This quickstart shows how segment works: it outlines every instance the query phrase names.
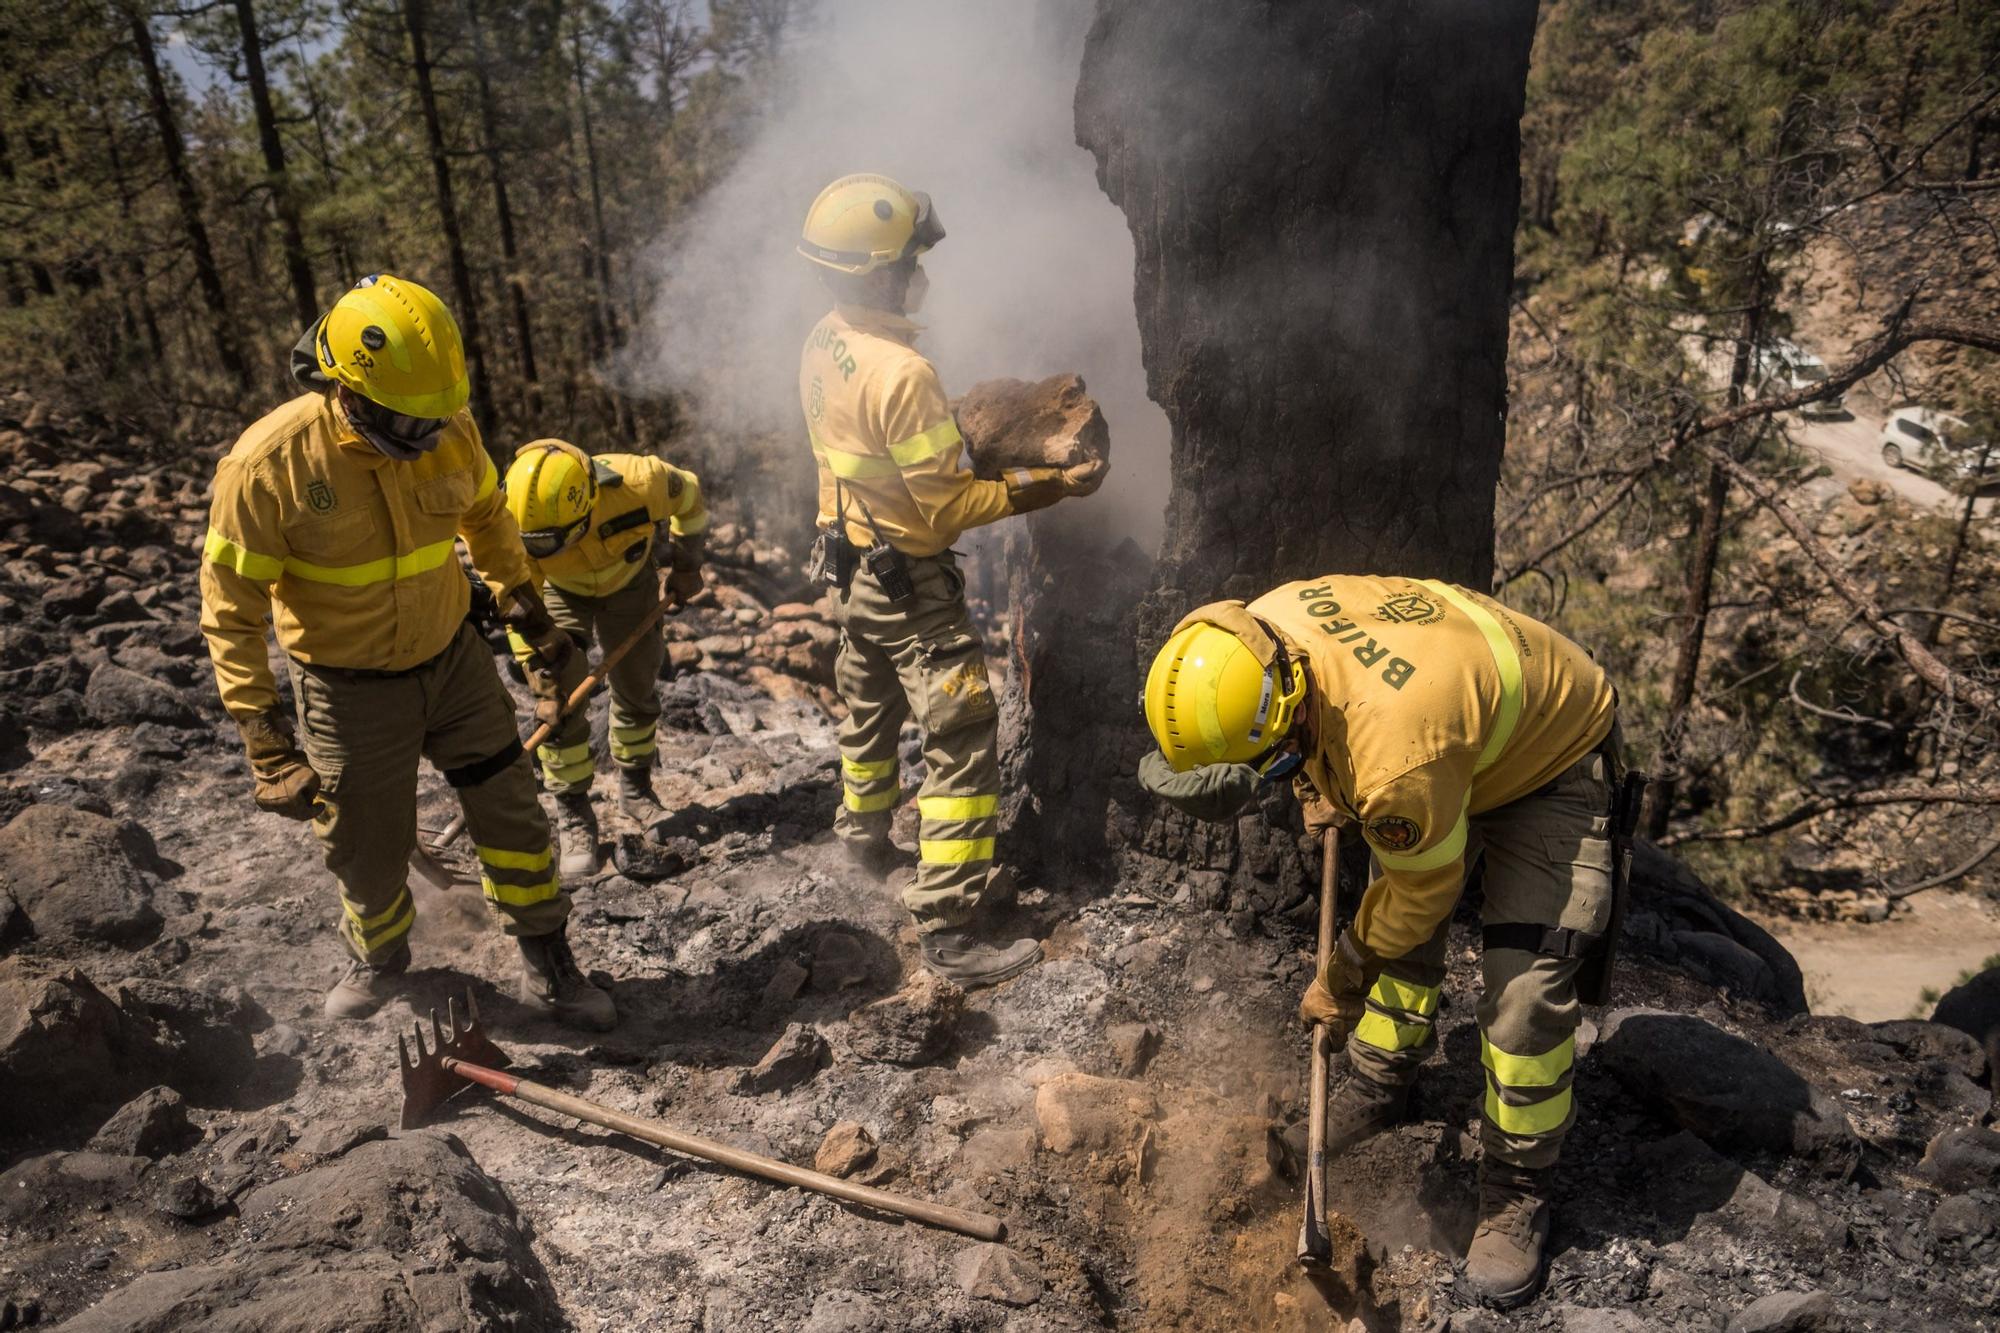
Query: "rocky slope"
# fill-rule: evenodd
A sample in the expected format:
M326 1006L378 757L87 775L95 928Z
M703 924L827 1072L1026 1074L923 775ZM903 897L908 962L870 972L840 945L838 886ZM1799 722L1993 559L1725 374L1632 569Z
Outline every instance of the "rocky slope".
M419 887L412 999L359 1026L324 1023L318 997L338 972L337 902L307 829L256 812L196 634L193 565L208 463L0 401L0 670L6 671L0 826L0 1324L97 1330L576 1329L590 1330L1531 1329L1985 1328L2000 1297L2000 1136L1991 1131L1991 996L1963 997L1957 1026L1812 1018L1784 953L1663 857L1650 859L1615 1005L1589 1016L1549 1294L1507 1317L1465 1307L1452 1268L1470 1233L1477 1098L1475 930L1461 922L1436 1060L1418 1096L1419 1119L1335 1164L1342 1275L1323 1290L1294 1274L1297 1191L1285 1131L1303 1115L1304 1038L1288 1015L1308 970L1309 920L1289 893L1238 902L1175 862L1132 859L1117 882L1014 881L1013 923L1046 939L1048 962L1004 988L967 995L923 979L894 889L845 866L824 835L837 796L828 676L834 637L780 554L717 532L717 589L674 622L659 820L611 823L616 861L577 894L576 940L586 965L613 979L624 1025L595 1040L537 1023L507 997L512 952L472 890ZM1005 1217L1010 1237L993 1247L755 1182L512 1103L467 1098L430 1127L398 1131L394 1038L418 1013L470 989L503 1045L540 1080L734 1144ZM449 792L426 773L424 823L444 823Z

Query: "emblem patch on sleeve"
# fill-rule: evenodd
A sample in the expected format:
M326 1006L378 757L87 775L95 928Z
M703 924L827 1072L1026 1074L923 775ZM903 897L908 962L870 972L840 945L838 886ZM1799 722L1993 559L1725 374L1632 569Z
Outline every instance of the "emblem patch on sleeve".
M1391 816L1370 820L1365 824L1364 833L1368 840L1385 850L1394 853L1408 852L1416 848L1422 841L1422 831L1414 821L1401 817Z

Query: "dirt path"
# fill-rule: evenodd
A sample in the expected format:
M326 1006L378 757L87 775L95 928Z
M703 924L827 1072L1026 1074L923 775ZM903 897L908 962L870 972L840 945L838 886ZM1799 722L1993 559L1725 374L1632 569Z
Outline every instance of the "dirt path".
M1869 1022L1928 1016L1930 1004L1921 997L1925 988L1946 991L1966 969L1977 970L1985 959L2000 952L2000 914L1990 903L1963 895L1928 893L1908 898L1894 917L1881 923L1810 922L1787 918L1758 918L1795 957L1804 973L1808 997L1814 1013L1843 1015Z
M1882 420L1859 412L1844 420L1789 419L1788 427L1794 440L1819 456L1843 483L1861 478L1881 482L1912 503L1957 512L1963 498L1919 473L1903 468L1891 468L1881 459L1879 442ZM1978 501L1978 514L1990 517L1995 501L1990 494Z

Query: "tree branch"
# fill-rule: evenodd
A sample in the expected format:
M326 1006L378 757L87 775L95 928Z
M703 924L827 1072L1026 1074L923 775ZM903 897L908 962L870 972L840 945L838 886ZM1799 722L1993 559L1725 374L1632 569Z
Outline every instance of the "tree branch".
M1883 885L1885 895L1892 901L1899 900L1925 890L1952 882L1975 869L1995 852L2000 850L2000 834L1996 834L1979 848L1967 860L1952 868L1909 885L1893 888Z
M1781 815L1758 824L1719 829L1670 833L1657 841L1662 848L1689 842L1717 841L1738 842L1770 836L1832 811L1895 804L1941 804L2000 805L2000 787L1958 787L1904 786L1810 798Z

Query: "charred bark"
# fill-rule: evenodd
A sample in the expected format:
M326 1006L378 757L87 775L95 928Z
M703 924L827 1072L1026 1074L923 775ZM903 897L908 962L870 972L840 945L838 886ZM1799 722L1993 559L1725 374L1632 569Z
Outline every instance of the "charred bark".
M281 233L285 263L301 330L315 326L319 308L298 206L292 187L263 59L263 44L256 22L253 0L235 0L241 45L263 160Z
M1503 445L1507 316L1519 182L1519 125L1535 19L1534 0L1440 0L1423 6L1364 0L1099 0L1074 105L1078 141L1095 155L1100 183L1127 217L1136 249L1135 296L1150 394L1172 422L1172 481L1163 551L1143 602L1098 577L1104 556L1060 509L1035 523L1018 633L1033 727L1013 773L1032 798L1031 841L1071 862L1093 862L1122 847L1192 854L1210 873L1203 889L1246 919L1309 893L1317 867L1283 798L1229 830L1192 830L1178 816L1163 819L1129 775L1148 741L1135 702L1150 654L1181 613L1215 597L1254 597L1283 580L1339 570L1435 575L1483 589L1491 580L1494 500ZM1061 646L1037 662L1038 642Z
M488 53L483 23L475 22L470 25L475 54L474 67L481 131L481 150L487 164L501 244L503 276L511 316L527 413L532 419L541 415L542 402L532 329L499 140L498 119L491 83Z

